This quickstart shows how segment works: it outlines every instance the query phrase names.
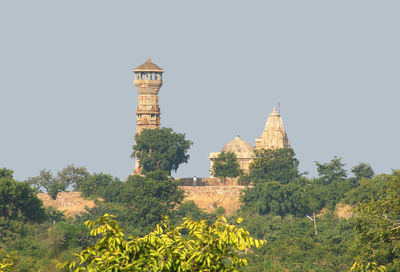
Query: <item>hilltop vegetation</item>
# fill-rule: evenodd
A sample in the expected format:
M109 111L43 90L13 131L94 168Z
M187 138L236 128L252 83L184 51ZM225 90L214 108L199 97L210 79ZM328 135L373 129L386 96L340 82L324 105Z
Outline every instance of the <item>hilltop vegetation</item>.
M60 268L59 263L74 263L85 271L92 265L96 271L176 271L199 271L208 267L209 271L261 271L349 271L353 266L352 271L382 271L384 265L387 271L400 271L400 170L395 170L390 174L375 175L370 165L362 162L347 171L341 158L334 157L330 162L316 164L318 177L309 178L298 170L299 163L292 149L266 150L258 151L248 174L238 178L242 183L251 185L241 195L242 208L224 221L219 210L212 214L204 212L192 202L183 202L183 193L169 175L181 163L187 161L186 153L191 143L187 142L177 164L166 164L162 153L159 159L143 160L146 165L143 176L131 176L125 181L104 173L90 173L83 167L68 166L54 175L48 170L41 171L38 176L23 182L14 181L12 170L0 169L0 271L63 271L69 268ZM50 208L45 209L35 194L40 191L69 191L80 191L87 198L103 200L85 214L72 218L67 218L60 212ZM339 203L353 205L353 218L338 218L334 209ZM117 256L112 270L110 261L102 262L97 257L101 256ZM81 265L75 258L73 253L79 253L85 260ZM230 240L225 238L226 228L234 231ZM236 235L242 236L245 242L238 247ZM152 266L144 266L144 260L151 260ZM241 226L247 233L234 226L241 221ZM223 172L222 177L229 177L231 173ZM123 270L122 259L128 262ZM196 259L185 258L190 255L197 256ZM103 214L113 214L114 218ZM221 241L216 244L211 241Z

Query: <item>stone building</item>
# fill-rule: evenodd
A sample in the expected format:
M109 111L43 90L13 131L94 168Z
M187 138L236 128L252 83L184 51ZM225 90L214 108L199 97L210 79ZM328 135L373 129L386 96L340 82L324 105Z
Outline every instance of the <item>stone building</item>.
M291 147L279 113L278 113L274 107L272 114L271 112L268 117L264 130L261 136L255 139L255 146L253 150L253 148L250 144L243 140L238 136L233 140L225 145L221 151L228 152L232 152L236 154L240 167L245 173L249 173L249 167L253 159L254 155L254 149L269 149L288 148ZM212 177L212 169L215 158L217 158L220 152L214 152L209 155L210 165L210 172Z
M280 114L276 110L276 108L273 108L273 112L269 115L264 130L261 136L255 139L255 149L270 149L289 148L290 144L286 133L283 124Z
M253 147L247 142L240 138L240 136L238 136L224 146L220 152L216 152L210 153L209 159L210 161L210 169L211 177L213 177L212 172L214 161L218 156L221 152L234 152L237 157L237 160L240 167L244 172L244 173L248 173L249 167L254 155Z
M158 66L152 62L149 57L146 62L134 69L134 84L138 91L138 102L136 124L136 134L140 134L143 129L154 129L160 127L160 116L161 114L159 104L159 98L158 93L162 84L162 75L164 71ZM138 159L136 159L135 168L133 174L139 174L140 172Z

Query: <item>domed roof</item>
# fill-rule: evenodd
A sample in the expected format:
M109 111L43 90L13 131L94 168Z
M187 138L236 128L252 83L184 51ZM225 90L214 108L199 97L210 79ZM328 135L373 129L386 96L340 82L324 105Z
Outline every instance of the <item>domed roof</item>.
M228 143L222 148L221 152L229 152L238 153L253 154L253 147L247 142L240 138L240 136L236 136L232 141Z
M134 72L153 72L163 72L163 69L158 66L152 62L150 58L147 58L146 62L138 66L138 67L134 69Z

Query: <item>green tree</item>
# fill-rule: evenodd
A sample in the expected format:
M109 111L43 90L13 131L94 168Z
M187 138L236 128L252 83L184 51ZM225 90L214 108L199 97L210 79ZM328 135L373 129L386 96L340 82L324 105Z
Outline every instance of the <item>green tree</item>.
M318 271L329 272L348 271L353 263L353 257L350 248L354 239L354 233L352 221L337 217L336 213L328 211L322 214L317 217L317 223L318 235L316 236L314 232L313 223L307 217L293 217L291 214L285 217L270 215L266 215L246 214L241 211L240 216L244 216L243 227L251 233L256 239L264 239L269 242L258 249L254 249L251 253L246 256L250 265L242 270L251 272L258 271L280 271L301 272Z
M239 267L248 265L243 252L252 247L261 247L265 241L252 238L244 229L229 224L223 217L210 226L206 221L194 221L187 218L182 224L175 228L166 220L161 225L157 225L154 231L141 238L135 237L126 240L122 231L117 222L110 215L106 214L95 221L89 221L85 223L91 230L92 235L102 235L95 245L84 250L78 254L76 261L60 265L71 271L112 271L116 272L129 271L236 271ZM239 224L242 219L238 219Z
M43 188L44 188L47 193L52 197L50 198L56 199L58 192L66 191L67 185L64 181L60 180L53 176L52 172L49 170L44 169L42 170L41 170L38 176L28 178L27 182L35 189L39 191Z
M277 181L284 184L294 180L295 179L300 176L298 169L299 161L295 158L295 154L293 149L289 148L283 148L279 149L269 149L255 150L255 156L250 166L250 176L253 180L254 183L269 181Z
M223 178L225 183L227 177L233 177L231 178L237 177L243 173L242 168L241 170L237 160L237 156L232 152L222 152L217 156L219 157L215 158L212 170L214 176L219 178Z
M133 147L134 151L131 156L139 159L139 164L142 168L144 172L148 172L157 170L163 170L171 174L171 171L176 171L181 163L187 163L190 156L187 153L190 147L193 143L190 141L185 139L185 134L176 133L170 128L160 128L158 129L146 129L141 132L141 134L136 134L135 139L135 144Z
M344 181L347 177L347 173L345 169L343 167L346 165L341 162L341 158L337 158L335 155L334 158L328 163L322 164L318 162L315 162L317 167L318 174L320 178L325 184L329 184L333 182L334 181Z
M60 171L58 171L57 176L53 176L53 173L49 170L44 169L40 171L39 175L35 177L28 178L27 182L35 189L39 191L43 189L54 199L56 199L58 193L69 190L67 188L74 189L79 189L80 183L89 177L89 174L85 167L76 167L72 164L67 166Z
M385 265L389 271L400 271L400 170L393 171L390 185L386 192L386 196L381 198L357 205L354 211L357 216L355 218L355 230L357 234L355 246L358 254L358 259L364 262L375 262L381 265Z
M99 176L95 184L100 186L95 188L96 196L103 197L102 194L104 193L104 201L98 204L98 206L90 210L90 214L82 215L80 221L97 218L105 213L110 213L114 214L123 227L130 233L139 235L147 233L147 231L161 221L163 216L171 215L184 198L183 191L179 188L177 184L168 179L168 174L164 171L158 170L153 172L147 172L145 176L133 175L135 176L129 176L126 182L114 182L111 176ZM82 183L81 189L85 188L86 181ZM91 181L90 177L87 181Z
M42 206L42 201L38 199L32 188L30 188L28 184L21 182L14 181L8 174L7 177L0 178L0 216L6 220L15 219L27 221L42 222L45 218L45 214L44 210Z
M105 201L109 202L115 200L118 196L121 189L121 182L119 179L108 174L101 173L99 174L95 173L84 179L79 182L79 189L85 197L102 197Z
M347 193L354 188L355 184L348 180L340 181L334 181L330 184L326 184L322 179L317 178L315 179L310 179L306 187L307 192L309 192L314 200L313 201L313 207L316 207L315 211L325 208L332 210L334 210L337 204L342 201L346 193Z
M72 164L65 167L60 171L58 171L57 176L57 180L60 182L65 183L66 188L74 187L70 189L77 190L78 190L81 182L87 179L90 175L86 168L87 167L79 166L81 167L76 167Z
M251 187L245 189L241 196L241 201L245 204L243 208L245 210L250 210L250 212L254 212L261 215L271 214L283 216L290 214L297 216L304 216L312 213L311 201L312 199L310 195L306 190L306 185L299 181L286 184L282 184L276 181L271 181L263 183L258 183Z
M355 188L351 190L346 193L344 201L350 204L355 204L359 202L363 203L368 202L374 199L375 200L386 197L389 188L392 182L392 174L381 174L375 176L371 179L363 178L359 181L359 185Z
M374 172L372 168L369 164L363 163L359 163L358 165L354 166L351 170L351 171L354 175L353 182L354 182L358 183L362 178L371 179L373 178L374 174Z
M0 171L0 178L13 178L13 170L10 170L6 168L1 168Z
M183 192L175 183L168 179L165 172L159 170L154 172L148 172L145 177L137 176L130 176L122 188L118 201L127 205L128 205L138 213L139 222L142 227L154 226L157 223L159 223L163 216L169 215L169 213L173 211L177 205L181 203L184 198Z

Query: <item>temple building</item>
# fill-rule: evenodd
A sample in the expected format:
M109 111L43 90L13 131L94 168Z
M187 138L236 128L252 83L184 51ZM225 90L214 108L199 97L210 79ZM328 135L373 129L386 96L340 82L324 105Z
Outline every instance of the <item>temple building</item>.
M162 75L164 71L158 66L152 62L149 57L146 62L134 69L134 84L138 91L138 102L136 124L136 134L140 134L143 129L154 129L160 127L160 116L161 114L159 104L159 98L158 93L162 84ZM136 159L135 166L133 174L140 174L139 162L137 158Z
M274 108L272 113L268 116L264 130L261 136L255 139L255 144L254 148L250 144L243 140L238 136L233 140L225 145L220 152L212 152L209 157L210 163L210 172L212 177L212 170L214 161L218 156L221 152L232 152L236 154L240 167L245 173L249 173L249 167L252 161L254 154L254 149L272 149L287 148L291 147L279 113Z
M261 136L255 139L255 149L270 149L289 148L290 144L286 133L283 124L280 114L276 110L276 108L273 108L273 112L269 115L264 130Z
M240 136L236 136L233 140L229 142L222 148L221 152L216 152L210 153L209 160L210 158L210 172L213 177L212 172L214 161L214 159L218 157L218 155L222 152L233 152L237 156L237 160L240 167L244 172L244 173L248 173L249 167L254 155L253 147L247 142L240 138Z

